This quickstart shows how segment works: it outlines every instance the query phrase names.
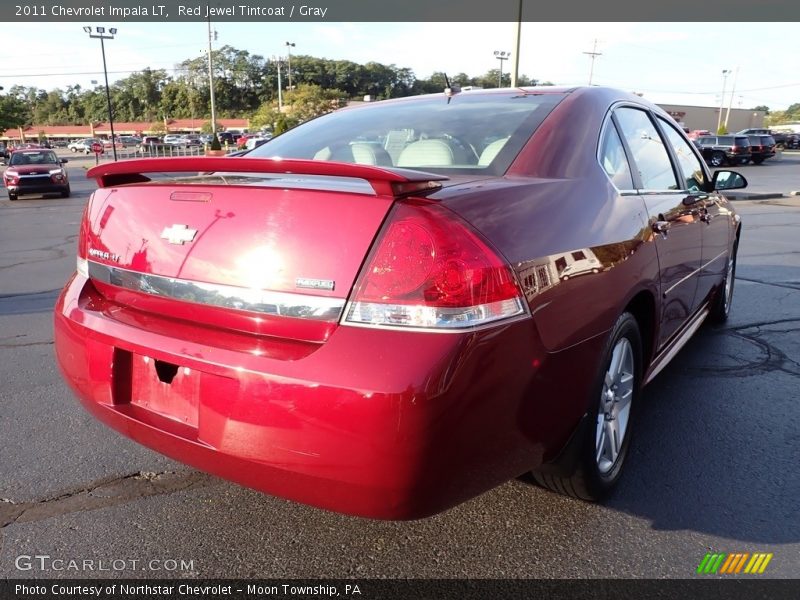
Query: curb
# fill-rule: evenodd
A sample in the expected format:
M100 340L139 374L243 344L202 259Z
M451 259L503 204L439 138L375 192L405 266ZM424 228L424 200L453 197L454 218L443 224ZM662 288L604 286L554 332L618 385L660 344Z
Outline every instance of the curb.
M741 192L729 192L724 194L727 199L734 200L761 200L781 198L785 197L785 194L778 192L752 193Z

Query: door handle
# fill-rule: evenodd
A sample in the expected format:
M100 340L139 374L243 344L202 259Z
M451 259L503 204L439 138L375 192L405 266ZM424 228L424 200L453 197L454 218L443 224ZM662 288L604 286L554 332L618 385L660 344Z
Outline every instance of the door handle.
M683 198L682 202L684 206L691 206L701 201L708 199L708 195L704 194L691 194Z

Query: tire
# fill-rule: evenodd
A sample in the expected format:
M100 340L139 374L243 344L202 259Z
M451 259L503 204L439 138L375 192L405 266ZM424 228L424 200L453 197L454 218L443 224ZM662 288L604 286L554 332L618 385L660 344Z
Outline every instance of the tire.
M765 159L763 158L756 158L752 159L752 161L755 165L759 165L763 163Z
M61 192L61 197L64 198L69 198L71 194L71 191L69 185L65 190Z
M532 472L533 477L539 485L552 491L583 500L596 501L604 499L620 479L630 444L637 406L639 401L642 375L642 346L640 329L632 313L625 312L618 319L613 328L603 353L603 360L589 399L587 426L579 429L577 442L579 447L576 463L571 473L563 474L557 472Z
M15 194L9 193L8 195L9 201L16 201L18 198L19 197Z
M720 286L712 303L709 315L709 320L713 323L724 323L728 319L733 298L735 280L735 276L739 241L737 237L727 263L725 278Z
M77 152L77 148L73 147L71 149L70 147L70 151L73 153L76 153Z
M710 166L715 167L719 167L724 164L726 159L725 155L721 152L716 151L711 154L709 161Z

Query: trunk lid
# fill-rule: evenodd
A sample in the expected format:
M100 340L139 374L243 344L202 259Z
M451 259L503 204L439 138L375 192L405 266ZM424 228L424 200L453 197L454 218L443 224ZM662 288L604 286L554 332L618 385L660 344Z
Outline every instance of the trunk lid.
M134 309L238 331L323 342L334 329L363 261L394 199L409 186L431 185L439 176L414 172L398 173L378 168L328 163L302 164L315 161L281 161L238 159L149 159L104 165L88 171L106 188L96 191L83 226L89 275L100 293L113 301ZM142 172L194 172L192 177L145 178Z

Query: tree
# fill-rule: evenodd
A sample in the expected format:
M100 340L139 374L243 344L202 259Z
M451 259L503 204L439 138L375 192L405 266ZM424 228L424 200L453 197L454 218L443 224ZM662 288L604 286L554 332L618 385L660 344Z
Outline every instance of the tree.
M218 122L215 129L213 126L211 120L208 120L203 123L201 127L201 133L212 133L216 130L220 130L221 128Z
M10 95L0 96L0 131L16 128L29 122L30 114L26 105L22 100Z
M757 111L761 111L765 112L765 114L769 115L770 111L768 106L762 105L759 105L750 110Z

